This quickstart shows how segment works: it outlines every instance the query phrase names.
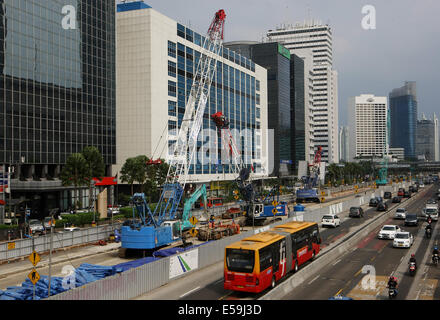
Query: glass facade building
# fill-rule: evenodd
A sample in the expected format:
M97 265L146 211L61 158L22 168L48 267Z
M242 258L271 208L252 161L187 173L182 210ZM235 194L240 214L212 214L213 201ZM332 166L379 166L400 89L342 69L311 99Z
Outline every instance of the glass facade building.
M210 90L209 98L206 106L201 130L206 129L217 130L215 125L210 116L220 110L230 122L229 127L232 133L241 132L241 136L234 137L240 149L239 151L244 158L246 163L254 168L255 172L260 172L261 163L252 163L252 159L259 158L261 142L257 141L256 130L261 128L261 115L259 102L257 98L259 91L256 87L256 78L250 72L255 72L255 62L227 48L222 47L220 55L223 59L217 60L216 72ZM177 23L177 33L178 37L194 43L196 47L186 45L178 40L177 43L168 40L168 48L171 48L168 52L170 65L176 61L177 67L175 74L170 75L175 78L175 82L170 81L172 86L177 86L177 110L170 110L169 128L180 128L191 88L194 75L196 71L205 37L182 25ZM223 174L232 173L232 167L227 164L216 163L206 164L196 163L190 165L189 174ZM247 69L249 73L244 72L238 68L224 62L224 59ZM200 134L197 147L200 151L204 143L204 139ZM169 143L169 154L173 151L172 146L175 141L171 139ZM219 134L218 139L218 145L221 146L221 138ZM221 150L218 149L218 159L220 159ZM169 98L176 96L169 92ZM175 54L172 48L177 48ZM173 103L171 99L169 105ZM176 117L171 116L175 113Z
M274 130L274 137L273 146L274 150L273 161L273 170L270 174L274 176L287 175L292 173L293 166L292 142L294 139L294 131L292 130L291 107L291 67L290 52L282 46L275 42L271 43L232 42L225 45L231 49L238 50L244 54L250 54L249 58L259 65L267 69L268 122L268 130Z
M116 160L115 45L115 11L114 0L0 0L0 163L12 164L21 163L14 178L22 180L56 180L62 166L70 154L80 152L87 146L96 146L102 154L108 170ZM55 207L63 206L57 193L56 200L51 201Z
M293 131L291 149L292 147L292 158L294 162L295 168L298 168L299 161L306 161L306 144L305 111L305 90L304 85L305 81L304 74L304 60L292 53L291 58L290 68L291 98L291 120Z
M405 148L405 156L408 158L415 158L416 156L417 107L416 84L415 82L405 82L405 86L393 90L389 95L390 114L391 134L391 147L396 148Z

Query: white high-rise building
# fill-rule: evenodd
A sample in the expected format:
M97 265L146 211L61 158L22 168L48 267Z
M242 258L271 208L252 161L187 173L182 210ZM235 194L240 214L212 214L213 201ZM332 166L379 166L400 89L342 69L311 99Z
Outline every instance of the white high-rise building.
M127 158L143 155L156 159L160 157L169 160L173 152L173 147L176 141L176 132L180 128L199 59L204 50L202 46L206 30L193 30L162 14L141 1L118 4L116 18L117 49L116 60L117 148L116 164L113 168L113 175L120 170ZM219 134L211 115L220 111L228 118L230 128L245 164L254 168L253 178L267 176L269 172L267 124L267 70L245 57L226 48L222 48L222 54L216 57L217 68L210 90L210 94L205 110L201 129L199 133L196 154L189 168L188 182L197 183L222 180L232 180L237 178L232 165L221 163L221 155L217 148L210 148L212 143L216 144Z
M388 154L389 147L387 122L388 112L388 104L387 97L377 97L371 94L362 94L359 96L349 98L348 110L350 133L350 161L357 157L362 158L368 158L373 157L378 158L382 158L384 154Z
M267 40L279 42L283 44L292 53L302 57L304 50L311 50L313 57L313 106L314 146L322 146L323 151L322 161L331 162L339 162L338 133L339 124L338 121L338 97L337 74L332 68L333 63L332 58L332 32L329 25L324 25L318 22L311 21L300 24L284 26L278 28L267 32Z
M435 156L434 161L440 161L440 153L439 134L439 121L435 113L433 114L434 130L434 154Z

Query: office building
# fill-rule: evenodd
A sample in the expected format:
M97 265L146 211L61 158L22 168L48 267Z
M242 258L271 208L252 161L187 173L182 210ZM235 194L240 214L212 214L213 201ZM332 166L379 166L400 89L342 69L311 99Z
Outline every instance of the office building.
M405 152L404 148L389 148L389 155L391 155L393 159L396 159L398 161L403 161L405 158Z
M439 150L438 137L438 119L434 113L433 119L427 119L423 113L422 119L417 121L416 148L416 157L423 156L426 161L439 161L438 154Z
M268 129L273 131L273 162L270 160L270 166L274 170L268 174L274 176L285 176L293 173L292 148L292 141L294 132L291 120L291 95L290 74L291 56L288 50L277 43L228 42L224 44L225 47L242 54L253 61L257 64L267 69L267 87L268 109Z
M339 151L338 144L338 99L337 72L333 71L332 31L329 25L324 25L318 22L311 21L300 24L284 26L278 28L267 32L267 41L280 43L290 50L291 54L295 54L301 57L305 54L304 51L311 51L313 58L313 106L314 146L322 146L323 150L322 161L329 162L338 162Z
M388 110L387 97L377 97L371 94L362 94L359 96L349 98L348 109L350 134L350 162L355 159L382 158L388 151L388 137L387 122Z
M23 205L31 209L31 218L43 218L51 208L67 209L75 201L88 205L88 190L82 190L78 198L71 192L72 188L63 187L59 178L59 174L69 155L81 151L87 146L95 146L101 151L109 174L112 164L116 162L115 57L115 12L114 1L106 0L92 2L83 0L69 2L32 0L22 1L0 1L0 164L12 165L15 171L11 184L13 201L23 200ZM63 3L71 5L75 10L71 22L64 25Z
M177 131L181 125L197 64L203 51L202 44L209 26L204 30L195 31L162 14L141 1L118 4L116 17L117 31L117 163L113 168L113 174L117 173L128 158L143 155L156 159L161 157L169 160L172 153ZM221 163L220 147L210 154L206 152L209 144L220 140L215 124L211 118L212 114L221 111L230 121L231 132L235 132L237 144L246 164L254 168L254 177L268 176L267 107L267 70L246 57L223 47L217 61L217 66L204 114L202 127L198 136L197 154L190 166L187 182L198 183L213 181L236 179L232 166ZM226 33L228 29L228 18L226 17Z
M389 95L391 134L391 142L390 146L394 148L401 147L405 149L405 156L408 158L416 158L416 141L417 119L417 105L416 82L406 81L404 86L392 90L392 91Z

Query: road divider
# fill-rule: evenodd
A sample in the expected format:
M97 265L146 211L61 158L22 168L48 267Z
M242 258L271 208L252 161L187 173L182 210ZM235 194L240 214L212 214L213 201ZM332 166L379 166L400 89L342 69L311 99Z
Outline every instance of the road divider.
M307 265L291 276L266 294L259 298L259 300L280 300L290 292L322 269L330 264L335 260L339 259L346 254L362 239L369 235L374 230L379 227L388 219L393 216L398 206L397 206L392 209L385 212L359 226L352 232L339 239L331 245L324 248L320 254L316 258L316 260ZM432 188L426 188L415 196L414 196L404 201L403 203L408 204L415 201L428 192Z

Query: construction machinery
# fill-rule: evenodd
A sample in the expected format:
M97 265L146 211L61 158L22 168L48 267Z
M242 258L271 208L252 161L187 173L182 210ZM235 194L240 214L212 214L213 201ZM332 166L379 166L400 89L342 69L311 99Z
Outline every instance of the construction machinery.
M321 163L322 147L318 145L318 149L315 154L314 161L312 164L309 164L309 170L310 172L308 176L302 177L303 187L296 191L296 203L311 202L315 202L320 203L320 199L319 197L317 188L319 183L320 165Z
M190 166L194 159L198 135L201 128L204 113L212 82L217 66L217 58L221 53L225 18L226 16L224 10L219 10L212 21L202 45L203 49L194 75L193 82L175 144L173 153L169 160L169 168L166 181L162 188L160 198L153 211L147 202L144 194L137 194L132 198L133 206L133 220L127 221L121 228L121 247L120 256L125 256L126 249L137 249L146 250L155 249L161 246L169 244L179 239L184 229L188 225L187 221L190 215L190 205L206 193L206 189L198 189L195 195L190 197L185 204L181 220L177 219L176 214L183 196ZM147 164L154 164L154 161Z
M225 116L220 111L210 115L221 133L222 149L222 163L229 163L229 159L231 159L233 172L238 174L238 178L236 180L239 190L246 204L242 206L246 214L248 223L263 222L266 218L278 216L287 215L287 203L283 202L275 201L274 197L277 195L279 201L279 186L274 187L264 199L254 191L253 183L250 180L250 174L253 169L245 166L243 159L240 154L232 134L229 127L229 122ZM271 202L268 201L272 198Z

